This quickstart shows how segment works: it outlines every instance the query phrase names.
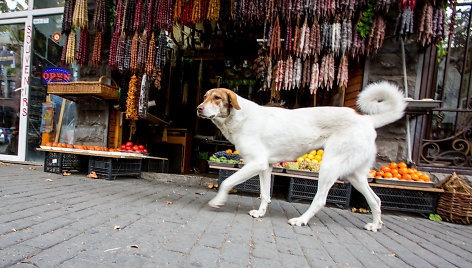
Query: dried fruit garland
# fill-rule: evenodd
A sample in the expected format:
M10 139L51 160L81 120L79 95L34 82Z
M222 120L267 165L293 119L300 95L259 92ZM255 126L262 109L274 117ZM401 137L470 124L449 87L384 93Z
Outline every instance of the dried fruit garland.
M64 6L64 10L62 26L62 33L64 33L69 34L72 28L72 20L74 12L75 2L75 0L67 0Z
M66 64L67 50L68 45L68 41L69 37L67 35L65 39L64 46L62 48L61 58L61 62L64 66ZM70 32L69 33L70 35Z
M155 35L153 31L151 38L149 42L148 49L146 64L145 69L146 74L151 75L153 70L153 65L155 61L156 48L155 41Z
M139 92L137 87L137 83L138 79L135 74L133 75L130 80L129 85L128 94L127 92L128 97L126 101L126 119L131 120L137 120L139 119L138 112L137 108L139 104L139 95L138 97Z
M88 37L88 30L87 28L83 28L80 32L79 47L77 57L77 63L81 66L86 66L88 63L88 58L89 54L88 49L89 44Z
M80 28L83 28L88 27L88 13L87 0L76 0L73 15L72 22L72 26L76 26Z
M92 64L96 66L100 66L102 62L102 43L103 35L101 31L97 31L95 37L92 55Z
M144 33L141 35L139 39L139 43L137 65L138 72L143 72L145 68L147 56L148 46L147 34L145 30Z
M377 53L381 46L382 46L385 36L386 27L386 23L385 19L381 16L377 16L374 20L371 32L369 36L368 49L368 54L375 53Z
M167 40L167 37L164 31L162 31L160 35L157 47L156 56L155 55L156 60L155 63L155 67L161 70L163 69L166 63Z
M348 57L346 53L341 59L338 70L337 81L338 86L341 87L346 87L348 82Z
M210 0L209 3L207 16L207 20L212 21L218 21L220 16L220 11L221 5L220 0Z
M169 31L173 30L172 29L172 10L173 6L172 4L172 0L160 0L158 3L158 9L156 20L157 28L155 29L161 29Z
M97 31L103 32L106 30L107 24L107 20L106 5L105 0L97 0L94 14L92 24L93 28Z
M76 34L74 30L71 30L71 31L68 37L66 55L66 64L72 64L74 61L75 63L76 51Z
M131 57L129 69L130 69L131 73L137 73L138 71L138 58L139 40L138 34L136 31L131 42Z
M119 39L120 37L118 31L115 31L113 34L110 47L109 58L109 66L111 70L117 70L118 68L117 63L118 49Z

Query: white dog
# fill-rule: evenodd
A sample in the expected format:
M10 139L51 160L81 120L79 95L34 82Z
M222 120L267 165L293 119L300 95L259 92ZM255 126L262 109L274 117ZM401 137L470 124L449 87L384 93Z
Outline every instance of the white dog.
M292 160L315 149L324 148L324 154L319 173L318 190L308 210L300 217L289 219L289 224L296 226L306 225L311 218L325 205L328 191L338 178L342 177L348 180L358 191L364 195L372 211L374 222L366 224L365 228L375 232L382 226L380 205L381 201L368 184L367 175L375 160L376 154L376 133L375 129L394 122L403 116L406 105L403 95L396 86L386 82L370 84L360 93L357 104L363 115L348 107L320 107L293 109L294 110L271 107L264 107L239 96L230 90L222 88L211 89L205 94L203 102L197 108L197 115L202 118L209 118L221 131L224 136L233 144L246 163L241 169L226 179L220 186L217 195L209 202L210 206L218 208L226 202L230 189L254 176L259 175L262 201L258 210L252 210L248 213L255 218L264 216L270 200L270 179L273 163Z

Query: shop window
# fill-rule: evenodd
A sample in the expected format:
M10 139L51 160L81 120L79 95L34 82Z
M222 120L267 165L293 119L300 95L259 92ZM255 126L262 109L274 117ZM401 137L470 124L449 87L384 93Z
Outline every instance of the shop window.
M62 81L65 76L67 80L74 81L74 67L65 67L61 65L61 55L66 36L61 34L62 15L50 15L52 16L33 17L33 54L31 62L30 90L28 120L27 151L27 160L32 161L41 161L43 158L42 154L36 150L41 144L43 138L41 132L45 123L42 119L43 105L47 99L47 83L58 79ZM62 106L63 99L59 97L53 96L50 101L53 103L56 126L61 113L61 109L64 109L60 133L60 138L58 142L70 143L73 138L70 133L73 133L75 113L75 104L68 101ZM55 126L50 134L53 138L58 131Z
M0 13L5 13L9 12L26 10L28 9L29 1L27 0L3 0L5 1L0 1ZM43 2L49 2L49 1L43 0ZM54 2L55 1L50 1L52 2Z
M446 40L435 48L430 49L428 55L429 62L428 66L436 66L435 71L436 79L429 79L434 84L422 87L421 97L432 98L442 101L441 108L435 109L430 114L419 120L421 124L417 125L421 131L422 139L417 142L416 155L415 161L420 165L433 170L444 171L452 170L472 174L472 138L471 134L472 122L472 86L471 79L472 45L471 34L472 30L471 19L471 3L467 4L458 4L449 9L449 14L454 14L455 25L452 30L452 34L447 36ZM423 77L423 84L428 84Z
M35 0L34 3L34 9L46 8L59 7L64 7L65 1L66 0Z
M22 50L24 35L24 24L12 24L8 25L0 25L0 154L18 155L18 136L19 122L20 100L21 91L15 89L21 85L21 72L23 48Z

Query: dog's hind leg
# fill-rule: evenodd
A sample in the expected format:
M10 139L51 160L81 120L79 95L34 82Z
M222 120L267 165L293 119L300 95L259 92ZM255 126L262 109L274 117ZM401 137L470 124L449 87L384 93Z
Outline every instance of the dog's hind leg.
M372 212L373 219L373 223L367 223L364 228L371 231L375 232L382 227L383 222L381 220L381 200L374 192L368 184L366 176L362 174L355 173L348 177L348 178L352 185L365 197L368 204Z
M271 195L270 191L271 187L271 177L272 167L273 166L269 165L269 168L264 170L263 171L259 173L260 186L261 198L261 202L260 206L258 210L253 210L249 211L249 215L250 215L255 218L263 217L265 215L267 208L271 201Z
M293 226L301 226L306 225L311 218L322 208L325 206L328 193L330 189L335 182L338 177L337 173L333 172L332 173L333 169L328 167L323 168L323 165L320 170L317 192L308 210L299 217L290 219L288 223Z
M233 174L223 181L219 187L219 190L216 196L211 200L208 203L209 206L217 208L224 205L228 197L229 191L235 186L239 184L244 182L250 178L256 175L263 170L268 168L268 163L254 162L245 164L240 170Z

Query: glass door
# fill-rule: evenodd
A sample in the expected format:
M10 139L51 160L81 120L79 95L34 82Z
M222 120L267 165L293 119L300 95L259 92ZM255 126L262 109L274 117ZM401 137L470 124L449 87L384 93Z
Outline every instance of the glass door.
M23 65L25 49L24 42L32 39L25 39L25 35L31 35L31 31L25 31L25 21L21 19L15 19L13 20L6 20L0 21L0 160L16 160L23 161L25 153L23 146L19 146L24 138L24 133L26 130L22 125L26 120L27 114L22 113L24 106L27 105L28 97L24 98L27 88L26 81L24 81L24 63ZM29 68L25 70L29 72Z

